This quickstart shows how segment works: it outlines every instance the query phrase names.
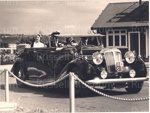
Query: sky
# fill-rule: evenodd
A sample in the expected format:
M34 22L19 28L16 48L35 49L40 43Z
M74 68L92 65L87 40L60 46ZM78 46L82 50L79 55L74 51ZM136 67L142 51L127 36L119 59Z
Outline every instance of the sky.
M59 31L63 34L78 34L76 33L83 34L88 33L90 32L90 28L93 24L94 22L109 3L122 2L136 2L139 0L58 0L40 1L42 0L35 1L31 1L25 0L27 1L0 1L0 34L4 33L13 34L34 34L39 32L40 30L43 34L47 35L54 31Z

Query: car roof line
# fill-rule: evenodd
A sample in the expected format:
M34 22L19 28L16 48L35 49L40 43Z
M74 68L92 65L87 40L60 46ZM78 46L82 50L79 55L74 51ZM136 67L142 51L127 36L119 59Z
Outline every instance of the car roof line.
M55 35L55 37L82 37L80 38L89 37L102 37L106 35L98 34L58 34L60 35Z

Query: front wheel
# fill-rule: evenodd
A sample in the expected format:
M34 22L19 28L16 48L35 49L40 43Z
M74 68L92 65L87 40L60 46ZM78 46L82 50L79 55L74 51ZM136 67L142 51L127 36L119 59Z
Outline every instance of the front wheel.
M141 91L141 90L143 86L143 82L130 82L132 83L128 83L128 87L124 89L128 92L127 93L133 94L138 93Z
M78 96L83 96L86 92L87 89L77 80L75 78L75 95ZM70 72L72 72L78 77L82 80L83 80L83 76L79 68L77 67L75 67L71 69Z

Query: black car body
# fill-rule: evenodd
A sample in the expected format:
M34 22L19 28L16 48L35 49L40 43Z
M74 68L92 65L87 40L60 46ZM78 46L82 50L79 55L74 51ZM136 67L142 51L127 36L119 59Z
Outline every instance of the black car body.
M147 75L147 70L145 64L141 58L137 56L135 51L127 51L124 56L119 49L115 48L104 48L103 45L102 38L103 36L99 34L77 35L65 35L57 34L55 35L50 36L49 44L51 41L51 37L56 37L61 39L65 37L73 37L78 39L78 45L74 46L68 45L63 42L63 46L58 48L50 46L46 48L25 48L19 53L18 58L14 64L12 69L13 73L19 77L23 80L32 80L33 78L42 79L52 80L54 81L60 78L66 74L70 72L74 72L79 78L85 82L90 85L98 85L107 88L111 89L115 87L116 88L125 88L127 92L132 93L137 93L141 90L144 81L148 80ZM82 87L78 88L79 84L82 85L78 82L74 82L76 83L76 95L83 91ZM21 87L25 84L20 83L22 82L17 81L19 87ZM87 41L85 45L85 40Z

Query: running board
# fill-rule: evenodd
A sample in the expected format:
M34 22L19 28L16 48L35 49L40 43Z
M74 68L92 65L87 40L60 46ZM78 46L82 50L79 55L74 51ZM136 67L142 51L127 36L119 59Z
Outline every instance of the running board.
M98 84L109 83L118 83L131 82L138 82L143 81L147 81L150 79L148 77L134 78L125 78L111 79L101 79L97 77L98 78L95 78L91 80L85 81L87 84L96 84L94 85Z
M41 80L43 79L36 79L34 80L30 79L32 80L27 80L24 82L28 82L32 84L38 84L39 85L53 82L56 80L54 79L47 79Z

